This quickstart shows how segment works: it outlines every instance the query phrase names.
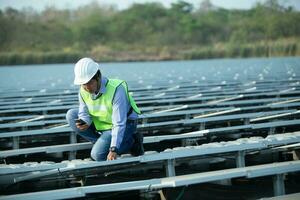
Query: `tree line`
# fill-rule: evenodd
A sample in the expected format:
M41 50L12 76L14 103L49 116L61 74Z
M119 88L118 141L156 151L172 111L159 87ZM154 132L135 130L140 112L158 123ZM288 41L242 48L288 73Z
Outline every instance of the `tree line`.
M226 9L214 7L209 0L204 0L197 9L190 3L183 1L172 3L170 8L165 8L161 3L154 3L134 4L127 9L120 11L111 6L102 6L95 2L75 10L59 10L54 7L49 7L41 12L28 8L20 11L10 8L0 11L0 64L56 63L61 62L75 62L80 56L91 56L97 60L108 61L162 60L181 59L193 59L227 57L276 56L294 56L300 54L299 38L300 32L300 12L291 7L286 8L280 5L277 0L269 0L264 3L259 3L249 10Z

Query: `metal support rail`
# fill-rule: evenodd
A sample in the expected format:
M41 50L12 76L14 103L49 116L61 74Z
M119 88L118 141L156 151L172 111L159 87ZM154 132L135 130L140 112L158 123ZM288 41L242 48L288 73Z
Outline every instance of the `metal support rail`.
M205 172L185 175L151 179L145 180L126 182L107 184L87 186L63 189L45 191L28 193L23 194L0 196L0 200L19 200L40 199L50 199L48 200L61 199L84 197L90 193L114 192L121 191L144 190L152 191L150 190L157 190L163 188L171 188L209 182L222 180L227 179L243 177L248 178L252 178L273 175L278 176L278 174L284 174L286 173L300 171L300 161L291 161L289 162L275 163L248 167ZM284 185L277 182L277 178L275 178L275 184L278 189L279 190L274 192L275 197L279 194L284 193ZM282 180L279 178L279 182Z

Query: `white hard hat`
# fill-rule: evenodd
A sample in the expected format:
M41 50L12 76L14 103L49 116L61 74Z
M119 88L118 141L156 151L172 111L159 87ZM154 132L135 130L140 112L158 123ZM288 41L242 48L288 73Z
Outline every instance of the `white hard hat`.
M82 58L75 64L74 71L75 75L74 84L76 85L80 85L85 84L92 79L92 77L96 74L99 69L99 65L90 58Z

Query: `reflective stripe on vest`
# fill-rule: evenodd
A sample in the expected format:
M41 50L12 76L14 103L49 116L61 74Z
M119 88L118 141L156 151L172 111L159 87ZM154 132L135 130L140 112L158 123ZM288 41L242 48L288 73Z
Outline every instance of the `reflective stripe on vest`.
M92 99L92 95L83 89L83 87L80 88L80 94L88 109L88 111L97 130L101 131L106 130L112 129L112 106L114 95L118 86L121 85L123 86L126 92L126 94L132 108L136 113L141 114L141 113L134 100L130 94L129 95L127 84L125 81L116 79L108 79L108 81L106 85L106 92L101 95L101 96L94 100Z

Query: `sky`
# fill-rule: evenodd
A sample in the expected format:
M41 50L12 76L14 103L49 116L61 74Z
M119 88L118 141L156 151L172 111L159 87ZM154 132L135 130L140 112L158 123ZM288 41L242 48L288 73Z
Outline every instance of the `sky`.
M165 0L161 1L155 0L83 0L26 0L0 0L0 9L3 10L8 7L13 7L11 8L19 9L31 7L37 11L41 11L45 9L45 7L53 6L58 9L75 9L79 7L90 3L94 1L98 2L101 5L114 5L118 9L125 9L129 7L134 3L158 2L162 3L166 7L170 7L171 3L177 2L177 0ZM258 2L263 2L266 0L210 0L213 5L229 9L249 9L254 6ZM286 7L291 5L298 10L300 10L300 0L281 0ZM193 4L196 8L204 0L185 0L185 1Z

